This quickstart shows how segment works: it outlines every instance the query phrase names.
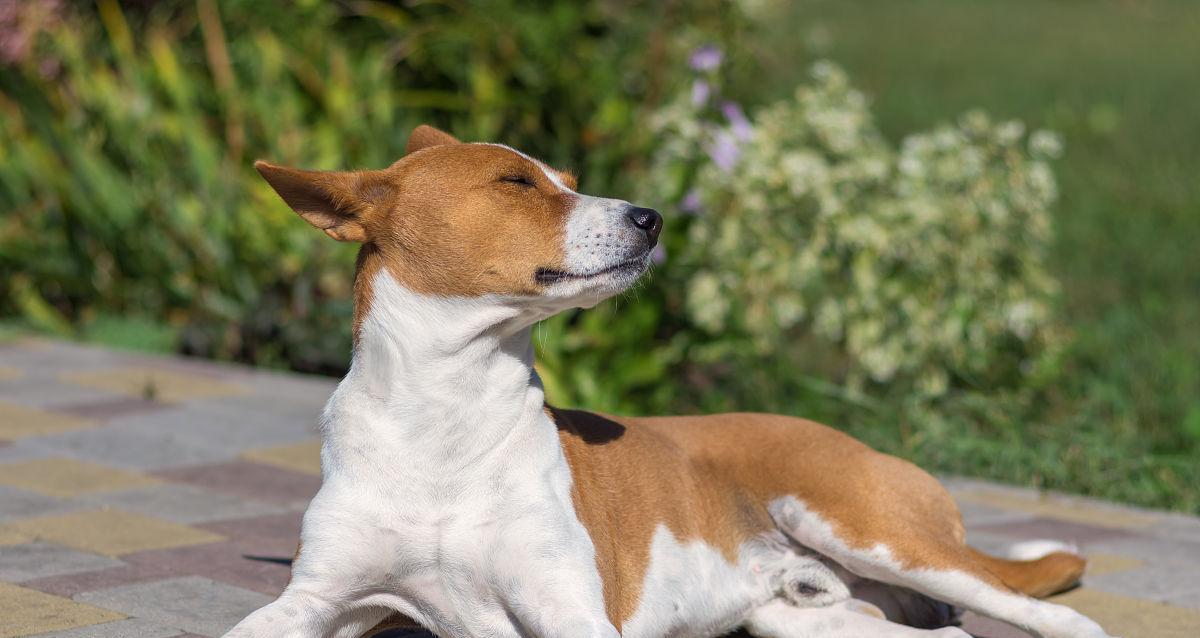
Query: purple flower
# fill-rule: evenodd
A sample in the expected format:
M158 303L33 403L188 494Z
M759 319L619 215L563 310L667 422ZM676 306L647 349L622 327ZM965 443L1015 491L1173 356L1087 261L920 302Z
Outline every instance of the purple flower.
M708 144L706 150L712 161L724 172L730 173L740 158L741 150L734 135L729 130L722 130L716 133L712 142Z
M739 141L747 141L751 138L753 129L751 124L744 113L742 109L737 103L730 101L722 102L721 109L722 112L730 123L733 134Z
M702 201L699 192L695 189L690 189L685 195L680 204L680 208L683 213L696 214L700 212L702 205Z
M693 83L691 97L693 105L698 107L707 103L711 95L711 87L709 83L703 80L698 80Z
M667 258L667 252L664 246L659 242L652 250L651 255L651 259L654 264L661 264L665 262Z
M692 51L689 61L689 65L692 70L700 72L713 70L721 65L723 58L723 53L720 49L713 45L704 45Z

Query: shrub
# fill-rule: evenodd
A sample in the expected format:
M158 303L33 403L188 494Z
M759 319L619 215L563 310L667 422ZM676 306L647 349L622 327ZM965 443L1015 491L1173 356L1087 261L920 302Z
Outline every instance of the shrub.
M833 64L819 63L813 67L812 82L797 89L793 99L765 106L749 120L735 103L719 99L717 70L701 70L694 91L679 96L657 115L655 124L662 144L647 180L647 192L675 193L675 222L666 232L684 239L672 243L668 288L678 291L706 360L727 363L732 358L780 357L856 390L884 386L934 398L953 386L1013 387L1056 342L1052 309L1057 288L1044 263L1051 233L1047 208L1055 198L1055 183L1047 161L1058 152L1058 138L1042 130L1027 137L1018 122L993 123L982 112L967 113L958 123L908 137L898 151L887 144L873 124L865 99ZM823 367L813 367L813 352L826 352Z
M349 290L353 248L335 245L297 221L250 167L256 157L312 168L381 167L400 156L410 127L425 120L446 127L467 139L503 140L579 172L592 188L611 189L640 142L635 123L641 100L654 91L660 58L646 54L681 17L652 6L632 8L613 2L554 2L535 12L503 0L460 5L298 2L285 7L242 1L165 2L121 9L114 0L103 0L95 11L53 2L6 5L0 81L0 311L70 335L115 315L169 323L181 334L181 350L209 356L332 373L343 371L349 351Z

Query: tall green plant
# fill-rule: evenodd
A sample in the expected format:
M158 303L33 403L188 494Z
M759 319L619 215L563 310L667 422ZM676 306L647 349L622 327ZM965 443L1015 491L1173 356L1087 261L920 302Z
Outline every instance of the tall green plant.
M581 173L589 188L618 191L621 168L637 160L642 99L654 92L661 56L646 55L684 15L654 6L628 7L616 2L553 2L534 12L513 2L423 3L407 8L369 2L346 5L306 1L282 8L255 2L171 2L132 12L106 0L93 11L29 4L16 27L32 46L6 63L0 81L0 268L0 309L61 332L80 330L102 315L132 315L170 323L181 331L183 351L307 370L340 371L347 361L351 249L328 244L295 220L249 167L256 157L311 168L383 167L401 155L407 132L421 120L441 124L464 138L506 141Z

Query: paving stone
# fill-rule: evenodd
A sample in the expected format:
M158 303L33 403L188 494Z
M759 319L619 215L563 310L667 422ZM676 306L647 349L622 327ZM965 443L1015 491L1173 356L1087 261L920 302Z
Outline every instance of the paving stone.
M58 455L72 457L125 468L142 470L185 465L218 462L236 457L243 450L238 444L224 441L184 425L186 419L201 420L202 416L174 414L180 410L171 410L152 415L138 415L129 423L122 423L120 418L97 430L74 432L40 439L35 443L39 448L49 450ZM144 419L151 416L155 419Z
M1200 543L1167 539L1144 535L1137 536L1109 538L1091 544L1088 548L1088 552L1117 554L1141 560L1153 567L1166 567L1193 570L1200 575Z
M125 489L158 484L159 480L142 474L71 459L59 458L48 458L35 460L0 464L0 484L32 491L51 496L67 497L96 492Z
M0 439L8 440L66 432L92 427L96 425L95 421L64 414L59 414L4 401L0 401Z
M234 459L245 450L294 443L312 439L315 433L310 425L276 415L261 407L256 411L237 409L217 403L200 403L181 406L165 411L114 418L107 426L93 431L75 432L39 439L39 445L65 455L128 468L150 469L219 462Z
M183 638L183 634L177 629L161 626L145 620L131 618L78 628L33 635L28 638Z
M1143 564L1142 568L1109 573L1090 574L1084 581L1089 589L1139 598L1145 600L1200 608L1200 582L1194 569L1182 569L1175 565L1170 566L1148 567Z
M290 578L290 567L288 563L295 551L296 540L262 539L240 539L232 541L134 553L122 557L122 566L64 576L48 577L22 582L23 586L63 597L73 597L86 592L188 575L201 576L274 597L280 593Z
M273 467L244 461L235 461L228 463L161 470L153 474L167 480L187 483L209 489L292 506L305 506L316 493L320 486L320 478Z
M1042 518L1035 518L1004 523L977 525L974 529L992 534L1006 535L1018 540L1051 539L1074 543L1086 548L1090 544L1103 540L1133 536L1133 534L1120 528L1103 527L1061 520Z
M1145 566L1145 562L1135 558L1115 554L1097 553L1088 553L1084 555L1087 560L1087 570L1085 579L1090 577L1118 573L1138 569Z
M81 506L78 502L43 495L23 489L0 485L0 523L35 516L79 510Z
M254 462L275 466L284 469L317 476L321 476L320 457L321 441L315 440L273 447L251 450L242 454L241 458Z
M975 638L1033 638L1031 635L1006 623L970 612L966 612L963 617L962 629L970 634Z
M22 582L21 586L66 598L72 598L80 593L172 577L181 576L177 573L166 573L158 566L152 566L122 564L122 566L81 573L35 579Z
M1035 516L1028 512L1002 509L968 501L957 503L964 522L969 526L1011 522L1031 519Z
M243 518L258 515L281 513L290 510L287 506L181 484L168 483L137 489L92 495L80 500L94 506L107 506L184 524Z
M28 535L15 530L11 530L0 527L0 546L5 546L21 544L31 541L33 539Z
M20 369L15 367L5 366L0 366L0 382L5 382L22 377L25 373Z
M122 558L143 573L158 573L165 577L183 574L201 576L254 591L274 598L280 594L290 579L290 565L276 560L263 560L263 558L290 559L295 547L295 542L288 544L283 556L262 554L247 550L244 538L236 542L213 543L189 547L150 551L127 555Z
M0 463L51 457L56 454L52 447L46 446L41 438L27 438L14 441L6 441L4 446L0 448Z
M121 565L121 562L112 558L75 550L43 541L23 544L6 546L0 553L0 580L11 582L19 582L38 578L98 570Z
M52 368L75 369L81 370L116 365L126 361L127 353L103 347L86 345L79 343L33 337L19 340L0 354L0 360L9 365L17 365L27 370Z
M1161 519L1144 530L1145 533L1168 539L1185 541L1200 544L1200 518L1191 517L1177 514L1164 515Z
M243 519L217 522L197 525L202 528L233 539L246 553L282 559L291 559L295 552L299 539L303 514L299 512L286 514L263 516Z
M21 377L0 383L0 400L28 407L48 409L64 404L88 402L98 402L121 397L112 393L96 389L67 385L58 382L53 371L45 369L29 370Z
M294 416L280 405L285 402L274 399L265 402L262 397L257 397L253 405L239 405L227 400L204 402L192 406L196 414L203 418L200 422L205 434L220 436L245 448L257 448L310 441L319 437L317 426L317 413L306 413L303 417Z
M66 384L102 390L165 403L175 403L193 399L219 397L241 394L245 391L235 384L217 380L208 375L172 371L150 366L127 366L83 372L64 372L59 375L59 380Z
M1052 602L1068 605L1095 620L1111 635L1123 638L1195 638L1200 627L1200 611L1188 609L1102 592L1088 588L1080 588L1052 598Z
M57 413L73 415L102 421L121 416L154 412L171 408L168 404L144 399L122 396L54 405L53 411Z
M272 600L269 596L194 576L189 576L89 592L78 595L78 600L149 620L164 626L175 627L204 636L220 636L249 613Z
M82 627L120 619L125 617L119 613L10 584L0 582L0 638L12 638L42 632Z
M1070 498L1048 493L1032 497L1022 490L990 488L964 490L960 489L952 492L958 502L978 504L1000 509L1030 513L1042 518L1048 518L1100 527L1133 528L1145 527L1158 521L1158 516L1153 513L1101 503L1088 499Z
M118 510L97 510L25 519L9 523L3 527L38 539L42 539L79 549L109 556L115 556L145 550L221 541L224 537L209 531Z

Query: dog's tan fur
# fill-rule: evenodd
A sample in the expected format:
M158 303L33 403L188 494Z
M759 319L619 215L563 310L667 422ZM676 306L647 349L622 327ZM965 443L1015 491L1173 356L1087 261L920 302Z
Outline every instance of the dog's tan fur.
M749 414L656 418L609 417L584 412L546 408L559 428L560 441L572 473L574 506L593 541L609 619L618 629L636 610L650 559L651 536L664 525L680 540L700 539L733 561L741 544L773 527L767 504L781 497L793 496L831 525L837 537L853 550L885 546L903 568L960 571L1001 590L1044 596L1073 585L1084 571L1084 560L1072 554L1055 553L1035 561L1011 561L988 556L968 547L956 505L935 479L908 462L876 452L841 432L810 421L774 415ZM259 162L256 167L287 203L309 222L337 240L362 242L355 285L355 333L372 303L371 280L384 268L402 285L418 293L449 296L537 295L536 271L562 265L565 218L573 206L572 194L555 187L533 161L496 146L461 144L447 133L420 126L409 141L408 154L387 169L345 173L296 170ZM506 187L497 180L510 173L532 181L534 188ZM376 628L412 625L397 615ZM556 173L573 190L574 177Z
M726 414L698 417L620 418L575 411L553 410L575 481L575 504L595 543L611 621L618 627L634 612L647 566L651 533L663 523L680 539L702 539L732 559L739 544L771 527L766 504L781 496L795 496L834 524L838 536L852 547L866 549L883 543L909 568L957 570L972 574L995 586L1043 597L1073 585L1085 570L1083 558L1059 552L1033 562L1010 561L988 556L968 547L957 507L937 481L911 463L877 452L837 430L803 419L767 414Z

